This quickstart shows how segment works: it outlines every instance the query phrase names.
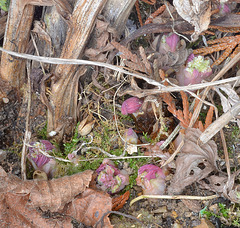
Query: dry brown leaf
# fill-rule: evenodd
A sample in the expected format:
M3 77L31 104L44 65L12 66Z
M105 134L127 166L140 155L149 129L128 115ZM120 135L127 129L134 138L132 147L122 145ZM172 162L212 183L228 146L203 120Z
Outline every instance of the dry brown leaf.
M200 147L198 144L198 139L201 134L201 132L199 129L189 128L186 131L186 133L184 141L184 145L181 150L177 159L176 160L176 171L170 185L168 189L168 194L179 194L187 186L195 182L207 177L212 171L217 170L216 162L218 158L217 151L217 146L215 142L211 140L205 144Z
M194 26L195 31L194 32L191 37L192 41L196 41L201 32L207 30L210 23L211 11L211 1L209 0L199 0L195 1L185 0L173 0L173 3L178 13L183 19L187 21Z
M132 53L128 48L122 45L121 44L114 41L112 41L111 44L122 53L119 55L124 59L124 63L131 69L136 70L149 74L152 72L148 72L148 70L144 63L141 60L137 55Z
M86 189L92 177L93 171L88 170L74 175L48 181L36 181L32 180L24 181L13 175L6 173L1 166L0 169L0 227L72 227L71 222L73 218L80 221L86 222L86 224L95 224L101 217L101 215L112 209L112 199L105 194ZM88 211L84 210L86 216L80 220L73 211L68 210L68 216L63 209L68 202L72 207L76 208L79 199L73 199L81 192L80 198L85 200L81 204L89 206ZM43 216L43 211L48 211L50 214L47 218ZM59 216L51 216L51 211L52 212L57 212ZM107 224L111 227L107 216L104 221ZM93 204L97 205L98 211L93 207L89 207ZM81 214L85 214L82 211Z
M82 222L86 225L89 226L93 226L102 218L103 214L109 211L111 211L112 207L112 200L110 196L106 193L98 191L92 189L88 189L85 191L78 197L71 202L64 211L67 215L72 216L76 219ZM104 227L107 228L113 227L110 223L110 222L107 216L106 216L103 221L104 221ZM102 224L98 224L100 225L95 228L100 228Z
M240 186L237 184L235 184L235 180L238 176L240 174L240 170L237 171L230 175L230 177L228 180L227 174L221 173L221 175L214 175L207 178L208 183L204 182L205 181L200 181L201 186L205 188L206 189L208 189L217 193L220 195L222 194L231 201L235 203L240 203Z
M224 113L225 113L231 109L231 107L238 103L240 100L239 96L238 95L234 89L230 84L223 84L225 85L215 86L214 89L220 97L221 101L221 103Z
M88 186L91 180L93 171L87 170L87 171L70 176L66 176L58 179L53 179L49 181L41 180L31 180L23 181L16 176L4 174L3 170L0 177L1 188L0 189L0 193L7 194L10 192L14 195L21 195L23 196L28 195L29 200L28 205L34 208L39 207L43 210L49 210L53 212L57 211L65 206L65 204L69 202L78 194L84 191Z
M28 207L27 204L29 199L28 195L18 195L10 193L5 194L3 193L0 194L1 201L0 199L0 227L45 227L49 228L58 227L71 227L71 218L69 217L59 215L58 217L44 217L42 211L38 209Z
M112 209L113 211L117 211L122 208L128 199L129 199L130 193L129 191L126 191L124 194L117 197L114 197L112 200L112 205L113 203Z
M107 53L105 53L114 49L114 47L110 44L109 40L110 40L110 33L112 33L108 30L111 30L109 23L98 19L96 21L96 26L92 36L91 41L86 49L84 54L91 60L94 61L106 62L107 60ZM114 35L112 34L111 34L112 37Z

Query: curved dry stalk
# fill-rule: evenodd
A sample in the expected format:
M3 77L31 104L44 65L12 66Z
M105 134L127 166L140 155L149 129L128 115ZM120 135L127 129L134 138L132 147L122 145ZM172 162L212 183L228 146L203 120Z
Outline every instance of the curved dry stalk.
M159 92L161 92L161 90L165 88L165 86L158 82L154 80L144 76L143 75L129 72L120 67L110 64L101 62L84 60L80 59L74 59L68 58L70 59L59 58L55 58L38 56L21 53L19 53L7 50L0 47L0 51L6 52L7 53L13 56L19 57L21 58L33 60L46 63L55 64L63 64L72 65L70 64L77 65L87 65L105 67L112 70L120 72L125 74L130 75L143 80L150 84L155 86L159 88ZM166 90L162 92L167 92Z
M225 66L223 68L214 78L211 82L204 83L186 86L175 86L167 87L162 84L143 75L129 72L125 70L120 67L110 64L101 62L84 60L80 59L68 59L56 58L36 56L22 53L19 53L11 51L6 50L0 47L0 51L6 52L7 53L13 56L19 57L21 58L33 60L46 63L55 64L65 64L86 65L90 65L103 67L129 75L143 80L150 84L155 86L159 88L151 91L152 94L157 93L171 92L184 91L202 89L210 86L214 86L232 82L240 80L240 76L239 76L234 77L217 81L220 78L239 61L240 57L240 53L239 53Z

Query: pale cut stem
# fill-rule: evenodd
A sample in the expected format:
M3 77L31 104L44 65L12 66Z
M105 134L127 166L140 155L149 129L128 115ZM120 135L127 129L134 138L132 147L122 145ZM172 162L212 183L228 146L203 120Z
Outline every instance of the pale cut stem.
M130 206L134 203L142 199L169 199L174 200L179 199L196 200L201 200L201 201L205 200L209 200L214 199L219 197L218 195L204 196L194 196L178 195L171 195L173 196L165 195L142 195L134 199L130 202Z

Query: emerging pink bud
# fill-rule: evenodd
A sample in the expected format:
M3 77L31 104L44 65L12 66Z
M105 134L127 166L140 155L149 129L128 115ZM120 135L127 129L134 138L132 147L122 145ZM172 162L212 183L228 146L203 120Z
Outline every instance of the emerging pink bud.
M219 7L220 12L219 10L219 15L221 16L225 16L227 14L231 13L231 10L228 4L226 3L220 3L218 9Z
M143 103L139 98L135 97L130 97L132 98L129 98L123 102L121 109L122 114L125 115L131 114L136 112L137 111L138 111L142 104Z
M168 33L170 34L166 34L162 36L160 47L160 52L164 53L171 52L175 52L177 48L178 43L180 40L179 36L174 33Z
M155 145L160 147L165 141L162 140L162 141L157 142Z
M212 70L210 66L210 61L208 60L204 60L204 57L199 55L200 56L194 56L194 54L191 54L188 58L186 67L182 66L178 72L176 74L176 78L178 81L180 86L185 86L191 84L197 84L201 82L202 80L206 78L212 74Z
M138 176L136 180L137 181L137 185L141 186L143 189L143 194L146 195L161 195L164 193L165 189L165 176L162 170L162 169L157 166L150 164L149 164L141 167L140 168L138 171Z
M96 171L98 174L97 181L100 188L104 191L106 191L110 193L111 194L113 194L120 191L121 190L127 185L129 184L129 176L125 170L120 170L116 168L113 162L108 159L104 159L102 164L100 166Z
M136 144L137 144L138 140L138 136L137 135L133 130L134 129L130 128L124 131L126 132L124 133L123 137L127 143Z
M73 160L75 157L75 155L71 153L69 154L67 155L69 156L67 156L69 160Z
M53 159L48 157L41 153L41 151L42 151L46 153L52 152L53 148L54 150L55 148L49 141L45 140L41 140L40 142L32 142L29 144L33 147L29 147L29 152L27 157L33 166L35 170L40 170L45 172L48 176L52 176L54 172L56 164L56 161Z

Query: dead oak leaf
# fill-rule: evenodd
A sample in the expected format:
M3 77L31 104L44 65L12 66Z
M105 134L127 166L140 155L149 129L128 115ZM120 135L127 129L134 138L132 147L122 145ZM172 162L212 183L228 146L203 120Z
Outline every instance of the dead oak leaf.
M209 0L173 0L173 3L178 13L183 19L187 21L194 26L195 31L194 32L191 37L191 41L196 41L201 32L207 30L210 23L211 11L211 1Z
M217 170L216 162L218 158L217 151L217 146L215 142L211 140L205 144L200 147L198 144L198 139L202 132L198 129L192 128L187 128L186 133L184 141L184 145L181 150L177 159L176 160L176 171L174 175L170 185L168 189L168 194L177 194L181 193L184 188L189 185L197 181L199 181L207 177L212 171Z
M88 226L94 226L102 217L106 212L111 211L112 207L112 200L110 196L106 193L90 189L85 190L80 196L75 199L68 205L66 209L64 209L64 214L74 217L74 218ZM105 228L109 228L113 227L110 223L110 222L107 216L103 218ZM101 226L101 222L100 224L95 228L100 228Z
M105 213L111 210L112 206L112 198L106 194L91 190L87 188L92 178L93 171L89 170L71 176L67 176L49 181L40 181L32 180L24 181L13 175L6 173L0 165L0 227L72 227L71 222L73 218L84 223L94 225L101 217ZM84 209L84 210L79 213L85 216L81 220L74 211L69 210L65 212L66 205L76 208L79 202ZM52 212L56 212L57 216L43 217L43 211L49 211L51 216ZM110 220L107 217L104 219L105 227L111 227ZM74 198L81 193L80 198ZM83 201L78 202L81 198Z
M51 217L47 218L43 217L43 213L35 208L31 208L27 206L28 200L28 195L22 196L24 195L17 195L10 193L4 194L0 194L0 198L3 200L0 200L0 227L45 227L49 228L71 227L71 221L72 219L68 216L62 216L60 215L56 218Z

